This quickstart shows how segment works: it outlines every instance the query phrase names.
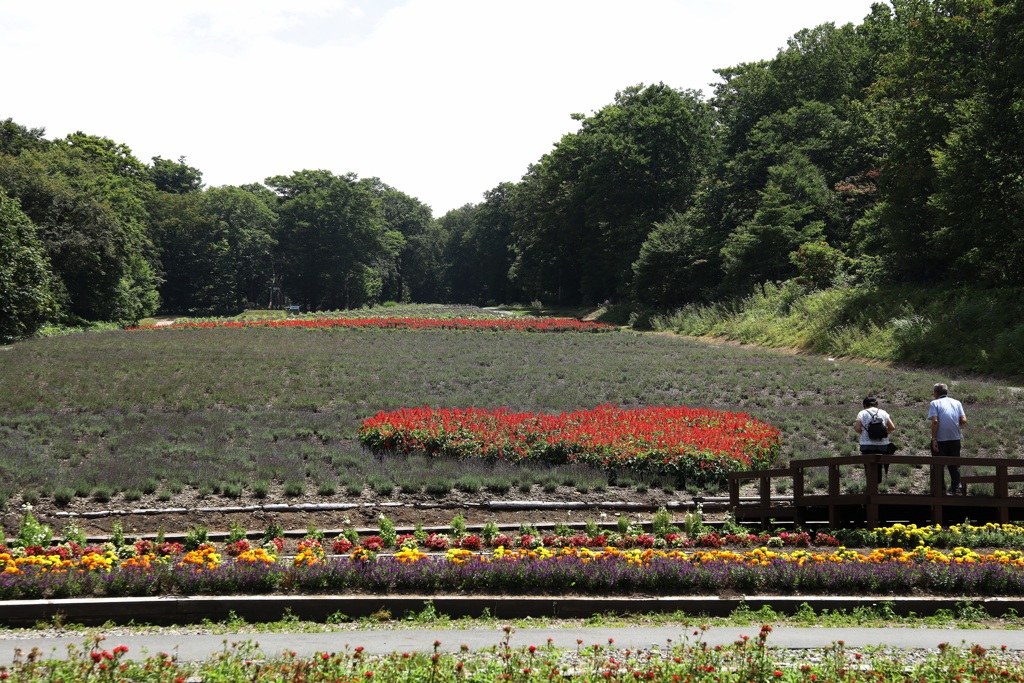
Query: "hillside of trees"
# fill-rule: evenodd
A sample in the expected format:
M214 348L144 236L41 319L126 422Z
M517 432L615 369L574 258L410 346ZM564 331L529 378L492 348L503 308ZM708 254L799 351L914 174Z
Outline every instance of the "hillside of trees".
M594 305L610 301L654 314L732 312L769 292L785 292L782 308L824 292L844 292L836 325L884 327L894 319L921 329L891 354L926 361L930 339L981 344L969 335L983 329L988 347L961 366L1024 373L1024 212L1024 0L894 0L877 4L859 25L823 25L799 31L771 59L721 68L711 97L661 83L626 86L600 111L572 115L579 123L516 181L503 182L474 203L435 218L427 205L378 179L308 169L237 187L204 187L201 170L160 156L145 164L125 144L79 132L53 141L10 119L0 122L0 338L29 337L46 323L131 322L155 313L198 314L296 304L309 311L351 308L390 300L481 304L542 301L546 305Z

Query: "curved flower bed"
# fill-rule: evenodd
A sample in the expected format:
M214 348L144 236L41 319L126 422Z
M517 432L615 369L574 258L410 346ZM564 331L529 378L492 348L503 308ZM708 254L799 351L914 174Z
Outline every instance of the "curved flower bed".
M140 555L120 561L113 551L86 553L79 557L62 558L58 555L16 557L0 552L0 599L36 599L92 595L125 596L261 593L274 591L403 593L556 594L625 595L648 592L663 595L715 594L723 590L770 594L897 595L920 591L950 595L1024 595L1024 552L999 550L984 555L961 547L946 554L924 547L913 550L878 549L866 554L849 550L776 552L763 547L743 552L713 549L692 552L618 548L498 549L489 555L453 548L442 556L407 547L390 556L379 556L359 545L347 556L326 557L319 542L309 541L294 558L283 562L262 547L226 560L209 545L179 556Z
M617 329L613 324L558 318L498 318L490 319L468 318L372 317L361 318L326 318L238 321L225 320L217 321L182 322L161 326L148 325L128 328L133 331L179 329L246 328L258 327L271 328L296 328L327 329L331 328L429 330L462 330L508 332L562 333L569 332L609 332Z
M628 469L671 474L685 478L691 476L719 477L730 472L767 466L780 449L780 431L747 415L681 406L627 409L605 404L594 409L556 415L515 412L509 409L454 409L408 408L384 412L363 421L358 434L362 444L376 451L421 451L429 454L507 460L537 460L555 463L582 462L608 470Z

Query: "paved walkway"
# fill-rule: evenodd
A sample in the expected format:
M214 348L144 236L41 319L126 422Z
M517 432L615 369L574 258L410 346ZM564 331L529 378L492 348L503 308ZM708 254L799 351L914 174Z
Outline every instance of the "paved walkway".
M464 630L367 630L309 634L305 633L225 634L216 635L160 634L110 636L102 644L107 650L123 644L129 648L127 657L140 659L161 652L174 654L182 661L201 661L233 642L254 641L269 656L292 650L302 656L362 646L367 653L430 651L438 640L442 651L457 652L463 644L475 651L497 646L505 635L499 625L492 629ZM862 648L881 645L909 649L933 649L944 642L957 646L979 644L989 648L1003 646L1016 651L1024 651L1024 630L985 630L910 628L809 628L775 627L768 640L770 646L789 649L803 649L827 646L842 640L847 648ZM609 644L609 638L619 649L663 648L672 643L697 641L692 628L668 627L598 628L543 628L514 630L510 642L513 647L545 646L550 638L553 646L571 649ZM63 657L69 644L82 645L88 638L84 634L73 636L0 639L0 664L10 664L17 648L27 653L35 646L50 656ZM759 631L757 626L743 627L713 627L698 637L709 645L730 644L743 636L756 637Z

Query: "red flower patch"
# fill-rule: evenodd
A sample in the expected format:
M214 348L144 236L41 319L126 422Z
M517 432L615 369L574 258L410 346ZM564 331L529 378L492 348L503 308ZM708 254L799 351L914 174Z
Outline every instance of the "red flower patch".
M723 476L729 472L766 467L780 448L780 430L744 414L683 407L649 407L629 410L605 404L594 409L556 415L513 412L508 409L453 409L407 408L381 413L362 422L359 434L361 442L374 451L423 452L427 454L512 461L533 460L556 463L582 462L607 470L626 469L689 476Z
M276 320L183 322L159 327L150 325L127 328L132 331L147 330L182 329L241 328L255 327L278 328L335 328L425 330L474 330L478 331L555 333L570 332L606 332L616 330L615 326L605 323L559 318L496 318L492 319L454 318L449 319L435 318L393 317L389 318L324 318Z

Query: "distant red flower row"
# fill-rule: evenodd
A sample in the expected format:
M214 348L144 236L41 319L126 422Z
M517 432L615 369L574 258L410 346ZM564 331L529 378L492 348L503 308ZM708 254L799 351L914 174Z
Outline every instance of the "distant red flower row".
M615 326L605 323L558 318L511 318L489 319L457 318L446 319L434 318L401 317L387 318L369 317L365 318L328 318L238 321L181 322L158 327L151 325L128 328L132 330L233 328L259 327L282 328L368 328L421 330L425 329L533 332L603 332L615 330Z
M744 414L683 407L649 407L629 410L606 404L597 408L556 415L519 413L503 408L493 410L412 408L380 413L363 421L359 432L362 443L373 450L410 452L514 461L533 460L555 463L582 462L608 470L626 469L689 476L721 476L729 472L766 467L780 448L780 430Z

